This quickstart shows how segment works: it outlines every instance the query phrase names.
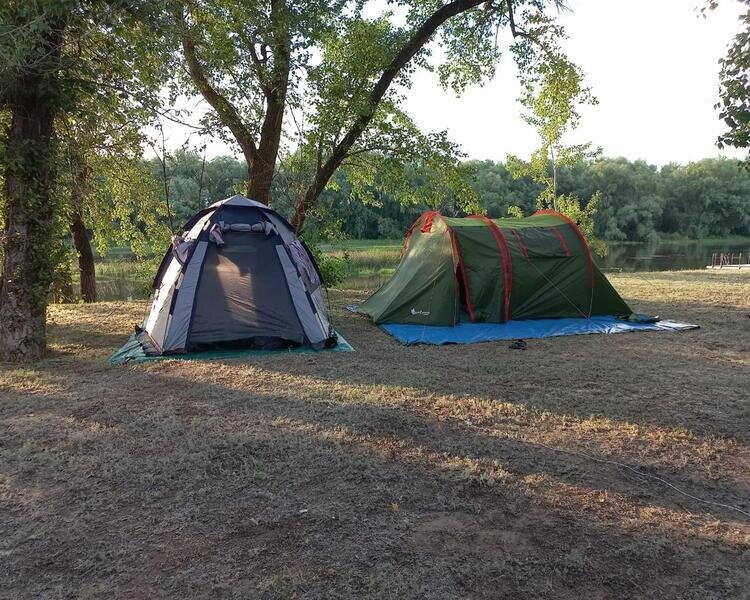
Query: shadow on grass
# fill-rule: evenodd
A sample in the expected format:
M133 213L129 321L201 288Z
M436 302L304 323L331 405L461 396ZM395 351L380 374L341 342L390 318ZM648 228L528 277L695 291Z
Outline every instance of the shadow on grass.
M614 598L648 593L680 598L685 591L735 593L748 581L741 555L749 546L731 532L745 527L722 510L693 504L605 467L594 466L518 439L504 439L407 407L391 408L360 402L345 405L334 398L303 399L273 390L276 377L257 366L251 376L268 378L268 391L248 393L228 385L184 380L178 363L162 366L177 373L138 369L122 369L123 394L85 401L69 395L48 395L27 399L36 417L14 418L0 412L3 428L2 466L7 490L2 501L9 510L2 526L9 588L38 591L107 588L146 593L162 588L180 596L211 582L276 594L288 585L299 596L463 597L467 594L494 597L499 585L511 596L539 597L552 588L575 597L587 592ZM721 482L728 501L748 490L738 482ZM694 492L713 493L714 482L696 479ZM216 364L213 369L222 378L234 364ZM89 381L73 376L69 388L86 387Z
M87 328L76 325L62 324L53 324L48 327L48 332L51 338L65 346L76 345L84 346L90 349L101 350L111 353L127 341L127 337L120 332L104 332L96 330L94 327ZM54 358L56 354L64 355L71 353L51 348L49 356Z

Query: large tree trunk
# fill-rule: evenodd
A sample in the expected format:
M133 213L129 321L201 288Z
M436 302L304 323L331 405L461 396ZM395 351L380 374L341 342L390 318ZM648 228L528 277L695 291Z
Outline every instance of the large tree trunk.
M93 252L81 214L76 208L71 215L70 228L78 257L78 263L80 278L81 296L84 302L89 303L96 302L97 298L95 267Z
M285 90L268 99L266 113L263 124L259 146L252 163L248 162L248 187L247 194L249 198L270 205L271 201L271 188L281 137L286 94Z
M266 100L266 108L258 146L250 172L248 184L248 194L249 198L271 205L271 188L280 146L289 80L291 43L289 30L284 26L287 11L285 3L281 0L271 0L271 21L276 25L270 45L274 59L270 74L270 81L262 86ZM258 60L253 47L253 59Z
M84 157L72 147L71 175L72 179L70 229L77 254L80 279L81 295L84 302L89 303L96 302L97 298L95 268L93 252L82 216L84 205L88 191L89 168Z
M5 191L5 229L2 241L3 252L2 279L0 283L0 360L27 360L41 357L46 347L46 309L56 256L51 245L55 243L54 226L55 211L50 196L50 189L54 174L52 151L53 123L54 116L52 106L55 97L62 31L53 25L40 42L40 52L44 57L41 65L20 75L15 87L7 95L6 105L10 109L11 119L6 150Z
M290 70L291 34L286 23L287 9L284 0L271 0L271 21L274 25L271 39L262 44L264 53L266 46L271 49L273 63L270 69L266 69L267 55L262 58L256 54L256 47L247 48L256 67L257 80L253 83L262 89L266 102L259 141L256 145L252 130L245 122L235 106L212 83L207 75L198 53L200 36L188 24L185 10L177 7L173 14L180 27L181 43L189 74L197 89L216 112L223 124L230 129L242 151L247 164L248 172L247 196L266 205L271 203L271 189L283 128L283 119L287 96Z

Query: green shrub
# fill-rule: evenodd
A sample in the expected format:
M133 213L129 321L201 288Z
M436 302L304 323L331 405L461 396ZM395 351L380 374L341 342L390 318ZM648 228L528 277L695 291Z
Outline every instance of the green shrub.
M321 250L317 244L313 243L307 243L308 247L313 255L320 270L324 285L327 287L335 287L342 283L347 276L350 270L350 259L349 254L345 252L342 256L336 256L328 254Z
M55 303L73 303L78 302L79 298L73 291L73 273L72 254L68 253L55 266L51 288L52 301Z

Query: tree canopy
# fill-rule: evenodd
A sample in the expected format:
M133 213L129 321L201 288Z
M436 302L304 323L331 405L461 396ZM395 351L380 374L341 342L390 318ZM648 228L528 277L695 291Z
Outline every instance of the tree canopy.
M193 0L176 7L173 18L179 23L177 60L185 74L179 85L188 84L214 108L205 125L238 144L248 164L248 195L266 203L272 200L274 169L282 164L288 180L296 182L287 195L293 204L292 223L299 230L338 168L345 165L346 179L359 192L375 186L412 202L417 195L435 195L435 188L451 187L463 191L458 197L470 201L458 162L461 154L444 132L422 132L403 109L403 95L416 69L437 69L441 84L458 92L493 75L502 53L511 53L525 74L536 72L563 32L552 20L559 2L542 0L455 0L446 3L435 0L396 0L377 4L380 14L372 15L375 4L361 0L337 0L333 2L222 0L207 2ZM434 185L418 189L405 185L408 169L419 164L431 173Z
M739 0L749 8L739 18L740 30L731 43L725 56L720 61L720 100L716 107L719 111L719 115L727 127L726 131L719 136L718 143L719 147L730 146L741 148L750 148L750 0ZM714 9L719 5L717 0L710 0L707 8Z

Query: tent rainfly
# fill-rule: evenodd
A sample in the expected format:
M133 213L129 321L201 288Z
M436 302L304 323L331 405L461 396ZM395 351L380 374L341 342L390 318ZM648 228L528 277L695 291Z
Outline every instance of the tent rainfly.
M585 237L574 222L559 212L542 210L527 218L490 219L480 214L465 218L448 218L435 211L425 212L413 223L406 236L399 265L391 279L365 301L358 311L368 315L378 324L393 323L436 325L456 325L464 311L472 322L502 323L510 320L608 315L627 318L632 312L595 264Z
M279 348L306 345L319 349L335 346L337 339L328 317L326 304L322 294L322 279L314 259L305 245L296 236L286 220L268 206L236 194L201 210L188 221L181 236L175 236L161 263L153 283L154 293L151 309L142 326L136 329L137 338L148 354L179 354L215 348Z

